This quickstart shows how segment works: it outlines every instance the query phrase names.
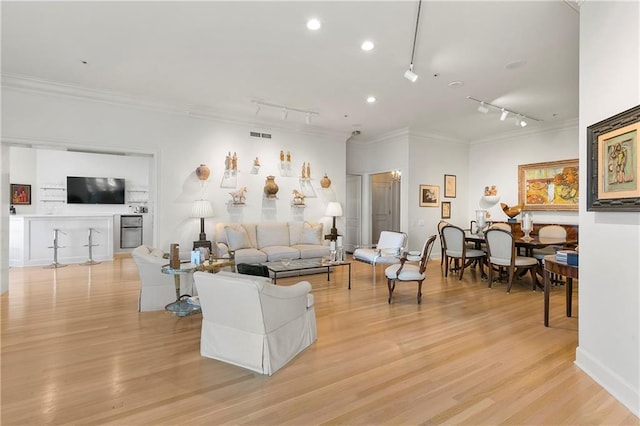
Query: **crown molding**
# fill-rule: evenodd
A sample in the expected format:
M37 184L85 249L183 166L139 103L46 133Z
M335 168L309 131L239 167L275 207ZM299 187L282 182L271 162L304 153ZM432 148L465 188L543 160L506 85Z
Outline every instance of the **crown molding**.
M249 120L243 117L226 114L216 110L202 106L173 104L124 94L88 88L69 84L13 74L2 74L2 88L26 92L71 98L94 102L158 112L188 117L196 119L219 122L271 130L272 129L316 136L334 137L346 141L345 133L333 131L316 126L289 122L279 122L253 119Z
M409 137L410 133L408 128L403 128L395 130L370 138L357 136L348 138L348 142L351 144L358 145L372 145L383 142L386 142L404 137Z
M3 135L1 138L1 144L10 146L39 149L70 151L76 151L90 153L116 155L128 155L151 156L159 155L157 151L142 150L126 146L105 146L97 142L86 141L85 143L79 143L73 140L42 137L29 137L7 136Z
M529 129L517 129L504 133L470 142L470 145L474 145L498 142L506 140L512 140L515 138L520 138L524 136L540 135L566 129L574 128L578 127L579 120L577 119L569 119L553 124L549 124L542 127L532 127Z

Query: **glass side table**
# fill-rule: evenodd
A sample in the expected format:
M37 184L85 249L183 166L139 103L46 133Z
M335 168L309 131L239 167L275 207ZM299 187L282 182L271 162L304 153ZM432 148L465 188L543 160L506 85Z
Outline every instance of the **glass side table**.
M165 310L179 317L193 315L201 313L201 306L189 303L190 294L180 295L181 281L181 275L190 274L197 270L197 266L187 261L181 263L179 268L172 268L169 264L161 266L161 271L162 273L174 276L174 280L176 293L176 301L172 302L165 306Z

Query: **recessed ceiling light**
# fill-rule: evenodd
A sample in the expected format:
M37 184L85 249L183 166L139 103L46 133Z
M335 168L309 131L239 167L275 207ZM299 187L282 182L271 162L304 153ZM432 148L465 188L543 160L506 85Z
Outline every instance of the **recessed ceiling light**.
M505 68L510 70L520 68L526 65L527 62L524 60L517 60L519 61L514 61L506 64L505 67Z
M361 45L361 49L365 51L369 51L373 49L374 47L374 43L370 41L366 40L368 41L364 41Z
M309 30L317 30L321 28L321 23L318 19L314 18L313 18L309 20L308 20L306 25Z
M376 98L373 96L368 96L366 100L368 103L372 103L376 102Z
M453 81L447 84L451 88L458 88L463 86L465 84L461 81Z

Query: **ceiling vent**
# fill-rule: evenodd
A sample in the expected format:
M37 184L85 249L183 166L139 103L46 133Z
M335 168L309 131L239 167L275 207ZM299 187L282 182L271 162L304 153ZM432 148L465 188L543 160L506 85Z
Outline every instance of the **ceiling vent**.
M261 133L259 132L255 132L251 131L250 134L251 137L257 137L257 138L261 137Z

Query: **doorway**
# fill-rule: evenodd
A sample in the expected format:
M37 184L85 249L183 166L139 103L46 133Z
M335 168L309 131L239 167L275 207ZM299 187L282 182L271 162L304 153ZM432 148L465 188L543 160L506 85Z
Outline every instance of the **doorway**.
M400 232L400 173L396 171L373 174L371 177L371 223L372 227L371 231L372 243L376 244L381 231L387 230Z

